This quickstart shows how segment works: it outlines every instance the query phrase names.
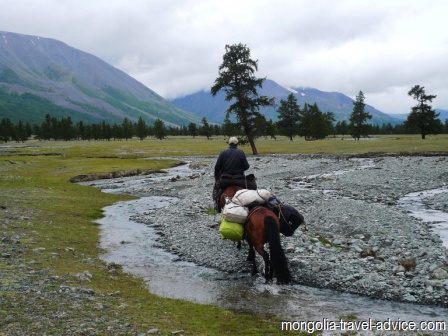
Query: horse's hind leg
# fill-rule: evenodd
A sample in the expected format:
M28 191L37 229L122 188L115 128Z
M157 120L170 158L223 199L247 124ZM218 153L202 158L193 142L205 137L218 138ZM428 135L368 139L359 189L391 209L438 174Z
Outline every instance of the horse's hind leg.
M264 275L266 282L267 283L271 281L273 276L273 268L271 267L269 253L268 254L262 245L261 247L257 248L257 252L261 255L264 261L265 269Z
M248 251L247 261L251 261L252 263L252 275L254 275L258 273L258 270L256 264L255 251L252 245L250 243L249 245L249 253Z
M273 268L271 267L269 255L266 251L266 253L263 257L265 265L265 278L267 283L271 281L272 281L273 275Z

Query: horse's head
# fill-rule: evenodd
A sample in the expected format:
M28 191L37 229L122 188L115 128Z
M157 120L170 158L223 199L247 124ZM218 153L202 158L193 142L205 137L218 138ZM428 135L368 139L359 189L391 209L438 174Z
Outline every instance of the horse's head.
M227 202L227 199L232 199L232 198L235 194L238 191L244 189L243 187L237 186L228 186L222 193L220 199L220 207L223 208Z

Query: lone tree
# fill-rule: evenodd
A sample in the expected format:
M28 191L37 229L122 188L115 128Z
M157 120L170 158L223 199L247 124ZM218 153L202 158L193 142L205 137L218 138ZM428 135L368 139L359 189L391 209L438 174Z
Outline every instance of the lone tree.
M351 113L349 121L350 121L349 127L351 131L351 134L355 140L359 140L361 136L366 136L367 134L368 124L366 123L367 119L371 119L372 115L365 111L365 104L364 102L365 98L363 92L359 91L358 95L356 97L356 101L352 103L354 104L353 112Z
M438 119L439 113L436 113L428 103L428 102L432 102L432 99L436 98L436 95L426 95L424 87L420 87L419 85L415 85L407 94L412 97L419 102L416 106L412 107L411 112L408 116L404 124L406 128L413 129L417 129L420 131L422 139L425 139L427 133L437 133L442 131L443 126L440 120Z
M223 62L219 68L219 76L215 79L215 83L211 89L211 93L214 97L220 90L224 90L226 96L225 100L232 103L226 112L226 118L229 118L230 114L235 113L237 126L243 130L246 139L242 139L241 143L249 142L254 155L258 154L255 144L255 138L259 132L257 128L260 124L260 119L265 117L259 112L259 108L265 106L275 106L275 99L264 96L259 96L256 88L261 87L265 78L258 78L253 75L258 69L258 60L252 60L250 54L250 50L245 44L225 45L226 52L223 57Z
M290 93L286 100L280 99L280 105L277 111L278 115L278 119L277 125L278 129L281 134L286 136L292 141L294 136L298 135L298 124L300 120L300 107L294 94Z

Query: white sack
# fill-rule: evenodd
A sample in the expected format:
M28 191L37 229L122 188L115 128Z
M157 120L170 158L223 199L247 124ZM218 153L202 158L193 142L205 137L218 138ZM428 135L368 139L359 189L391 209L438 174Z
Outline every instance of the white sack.
M250 190L246 189L242 189L242 190L237 191L232 199L232 202L243 206L252 205L260 205L266 203L266 202L271 195L272 195L271 192L265 189Z
M244 223L249 213L249 209L245 207L231 202L227 204L223 207L222 213L222 217L227 221L231 222L240 223L240 224Z

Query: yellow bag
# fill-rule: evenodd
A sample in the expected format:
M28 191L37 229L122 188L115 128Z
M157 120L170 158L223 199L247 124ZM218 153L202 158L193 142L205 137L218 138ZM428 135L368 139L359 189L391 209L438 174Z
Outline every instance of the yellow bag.
M219 232L221 233L221 237L224 239L229 239L235 242L242 240L244 231L244 229L243 225L238 223L226 221L223 217L219 228Z

